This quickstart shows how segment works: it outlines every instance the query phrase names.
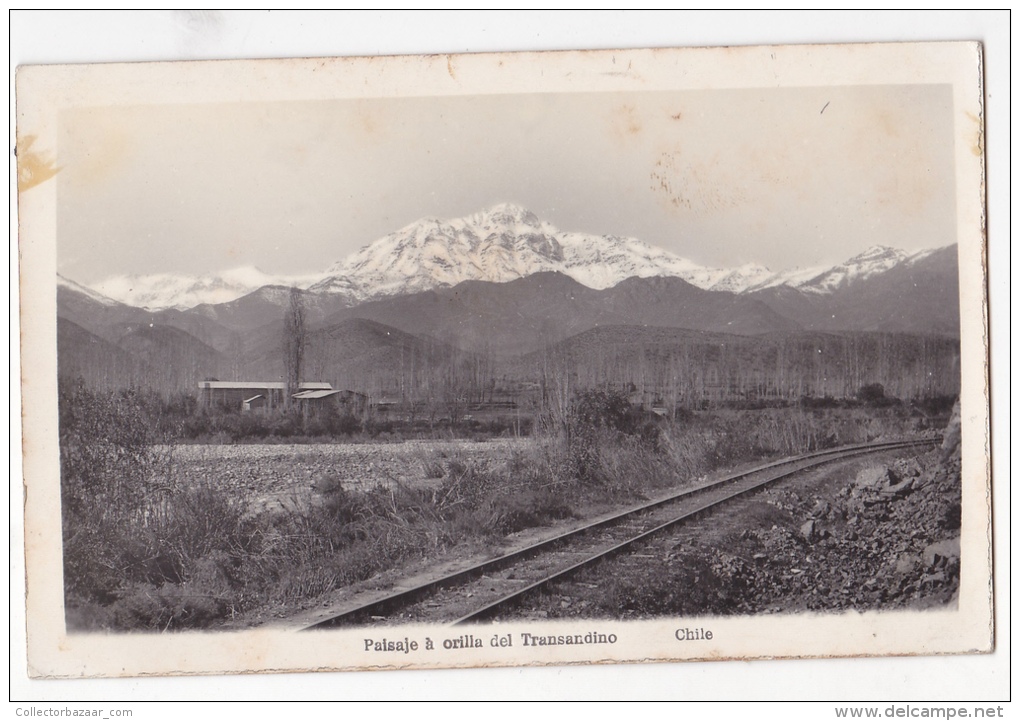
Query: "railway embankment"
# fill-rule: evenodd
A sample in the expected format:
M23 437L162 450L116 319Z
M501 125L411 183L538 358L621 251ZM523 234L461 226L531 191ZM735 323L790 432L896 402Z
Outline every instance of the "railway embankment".
M956 603L960 577L961 467L959 437L949 424L942 447L921 453L895 454L814 471L741 500L633 554L588 571L521 610L523 617L554 618L583 616L637 618L670 615L691 616L944 607Z

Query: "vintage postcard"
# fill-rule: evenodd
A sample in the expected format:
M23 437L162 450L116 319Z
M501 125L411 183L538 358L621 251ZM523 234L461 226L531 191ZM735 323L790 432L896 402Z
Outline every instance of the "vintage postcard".
M564 52L20 67L17 80L28 656L31 675L51 678L969 653L993 650L981 47L973 42Z

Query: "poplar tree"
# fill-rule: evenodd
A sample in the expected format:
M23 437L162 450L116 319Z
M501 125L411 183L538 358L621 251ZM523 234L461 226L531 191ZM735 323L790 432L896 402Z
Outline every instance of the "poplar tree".
M293 402L293 394L297 392L300 387L305 346L305 328L303 302L300 291L295 288L290 288L289 305L284 318L284 350L285 372L285 387L284 408L291 409Z

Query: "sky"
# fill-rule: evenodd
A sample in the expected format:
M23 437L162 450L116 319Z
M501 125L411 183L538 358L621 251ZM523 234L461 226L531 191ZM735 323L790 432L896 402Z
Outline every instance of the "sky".
M838 263L875 244L912 249L955 243L952 98L949 86L919 85L615 93L565 93L294 102L80 108L62 112L58 145L58 272L82 283L95 283L114 275L163 273L202 274L249 264L279 274L315 273L377 239L423 217L458 218L501 202L516 202L562 230L635 237L704 265L723 268L755 261L776 270Z

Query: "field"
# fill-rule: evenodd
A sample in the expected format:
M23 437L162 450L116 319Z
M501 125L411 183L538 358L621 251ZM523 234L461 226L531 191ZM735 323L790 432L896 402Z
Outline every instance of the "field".
M504 465L516 454L527 452L534 445L530 439L507 439L481 441L449 440L422 440L387 443L255 444L198 444L182 445L175 448L172 474L176 484L190 484L196 487L209 486L245 499L253 513L294 506L307 506L314 497L328 492L335 484L346 492L367 491L379 488L390 490L401 487L416 489L439 487L451 464L485 470Z

